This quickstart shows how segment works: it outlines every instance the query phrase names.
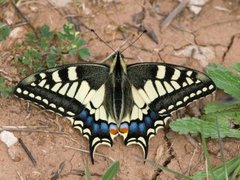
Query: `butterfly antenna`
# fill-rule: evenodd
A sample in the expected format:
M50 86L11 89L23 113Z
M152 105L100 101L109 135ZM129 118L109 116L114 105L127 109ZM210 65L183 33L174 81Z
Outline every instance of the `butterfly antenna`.
M94 33L98 39L102 42L108 47L115 53L116 51L107 43L96 33L94 29L90 29L90 31Z
M120 52L122 53L127 49L134 44L135 44L136 41L141 38L142 35L148 31L145 29L144 29L140 35L132 42L125 48Z

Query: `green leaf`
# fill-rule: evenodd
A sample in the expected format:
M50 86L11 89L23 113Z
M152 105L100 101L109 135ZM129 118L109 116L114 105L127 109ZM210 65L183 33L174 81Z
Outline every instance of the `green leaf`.
M240 132L239 130L231 129L224 124L219 123L219 127L216 127L216 121L206 121L196 118L183 118L181 119L177 119L176 121L172 121L170 124L170 126L172 130L181 134L190 134L188 133L195 134L195 135L201 132L201 128L202 129L203 137L207 138L208 137L214 138L218 138L218 132L217 128L219 129L221 138L228 137L240 138Z
M205 113L207 114L212 113L232 111L240 111L240 102L235 102L225 103L211 102L213 103L208 103L204 108Z
M91 176L90 171L88 165L86 165L85 170L85 174L86 180L91 180Z
M50 40L50 38L51 40L53 36L53 32L51 32L49 26L45 25L44 25L40 28L41 36L43 37Z
M75 56L76 54L76 49L70 49L69 52L70 57L71 56Z
M102 180L113 180L114 177L117 173L119 169L119 161L116 161L112 163L107 169L104 173L103 177L102 175Z
M6 39L9 35L11 31L11 29L7 24L3 23L0 22L0 41L2 41Z
M221 65L213 64L207 67L207 74L209 75L219 88L224 90L224 92L225 92L233 96L233 97L240 98L240 76L236 74L233 73L226 68Z
M6 86L5 83L5 78L1 77L0 78L0 93L3 98L7 98L9 95L11 91L11 89Z
M84 45L85 43L85 41L81 38L76 38L74 42L74 43L76 46L78 48Z
M90 53L88 49L86 48L81 48L79 51L79 56L82 58L86 58L90 56Z
M232 174L233 174L236 169L239 168L240 164L240 157L234 157L234 158L226 162L225 165L227 169L228 177ZM220 180L224 180L226 179L225 175L224 164L222 164L212 169L212 173L214 174L215 179ZM194 176L190 177L195 180L201 180L206 178L207 177L207 173L205 172L198 172L194 174ZM212 179L211 177L210 179ZM235 179L234 177L233 179Z
M28 33L25 35L26 39L27 46L28 45L37 45L35 44L39 42L37 41L35 35L31 32L29 33Z
M231 66L231 67L237 71L240 72L240 63L238 63Z

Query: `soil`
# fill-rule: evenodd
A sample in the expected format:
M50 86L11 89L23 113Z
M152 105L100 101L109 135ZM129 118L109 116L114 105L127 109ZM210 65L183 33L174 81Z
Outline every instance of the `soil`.
M111 49L103 43L90 31L86 27L92 28L103 40L115 50L125 42L125 46L130 46L123 52L128 64L151 61L172 63L189 67L202 71L208 63L215 63L227 66L240 61L240 4L233 0L210 0L203 6L200 14L194 14L187 6L165 29L161 28L162 23L168 14L180 3L176 0L153 0L149 1L121 0L100 0L90 1L86 0L71 2L61 7L56 5L51 1L21 1L19 8L36 29L46 23L53 30L60 30L63 24L67 22L67 17L74 17L74 23L79 25L81 31L80 33L86 41L91 54L91 61L97 63L112 53ZM4 143L0 142L0 179L73 179L85 179L84 170L88 165L93 179L99 179L103 174L105 169L115 160L120 160L120 170L115 179L174 179L174 175L168 172L160 170L149 164L142 161L142 150L137 145L126 147L120 137L116 138L112 147L100 146L96 152L94 166L91 162L88 153L88 141L78 131L73 129L66 119L55 114L36 107L11 95L8 99L0 98L0 127L7 126L27 126L27 130L16 130L12 131L16 137L21 139L36 161L34 166L20 144L14 145L14 149L8 149ZM200 170L205 170L205 161L199 137L192 137L177 134L166 128L165 130L160 130L155 137L151 139L147 158L186 175L191 175ZM22 52L14 44L23 40L24 34L30 31L27 25L15 27L8 39L0 43L0 65L1 75L8 78L8 82L12 87L19 79L20 70L16 65L15 57ZM11 4L6 4L1 7L0 20L13 25L23 19L18 16ZM240 155L239 140L235 139L223 139L225 160ZM209 139L207 143L212 166L222 163L218 141ZM204 58L198 58L196 49L192 49L189 55L176 53L192 45L208 48L207 54L203 54ZM135 43L131 44L141 31L136 24L136 19L141 22L148 31L152 31L151 35L155 34L157 38L151 39L147 34L143 34ZM221 94L217 97L218 101L225 96ZM38 127L39 132L31 132ZM12 152L14 158L9 157ZM145 13L142 19L143 9Z

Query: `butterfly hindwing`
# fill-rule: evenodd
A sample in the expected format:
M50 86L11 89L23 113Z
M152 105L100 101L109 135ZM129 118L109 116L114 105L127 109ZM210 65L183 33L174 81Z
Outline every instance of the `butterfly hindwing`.
M166 123L166 121L171 117L169 116L161 116L157 113L151 110L143 99L142 97L137 90L133 85L130 85L132 92L132 100L133 104L131 108L128 109L129 115L122 122L119 129L120 131L120 135L122 135L124 139L124 143L127 145L135 144L139 145L142 149L144 154L144 157L147 158L148 150L149 139L155 135L159 129L164 127Z

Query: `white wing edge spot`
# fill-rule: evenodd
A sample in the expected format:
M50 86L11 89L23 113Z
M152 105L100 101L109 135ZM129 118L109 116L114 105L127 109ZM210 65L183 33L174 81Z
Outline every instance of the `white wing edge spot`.
M36 96L35 99L39 100L39 101L43 99L39 96Z
M200 90L199 90L195 93L198 95L199 95L203 92Z
M30 92L29 97L34 98L35 96L32 92L31 94Z
M186 95L183 100L185 102L189 99L188 95L187 97Z
M213 89L215 87L211 84L209 87L209 90Z
M29 92L26 90L24 90L23 93L25 95L27 95Z
M195 93L191 93L190 96L192 98L197 95Z
M22 89L21 88L17 88L16 91L17 92L20 94L21 92L22 94Z
M163 109L158 112L161 114L166 112L166 109Z
M179 106L184 102L180 101L179 101L175 104L178 106Z
M56 105L52 103L48 105L51 106L49 107L56 108Z
M174 105L170 105L168 108L168 110L170 110L174 108Z
M201 90L204 92L208 91L207 90L207 88L205 87Z
M41 100L46 104L48 104L48 100L46 99Z
M63 107L59 107L58 109L59 111L64 112L64 108Z
M74 116L76 114L72 113L74 112L68 111L66 113L71 116Z

